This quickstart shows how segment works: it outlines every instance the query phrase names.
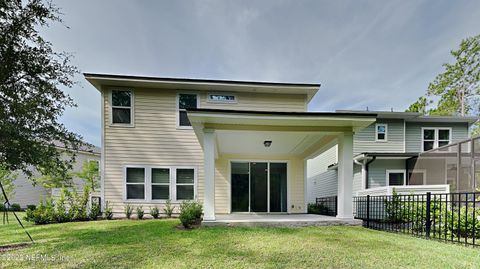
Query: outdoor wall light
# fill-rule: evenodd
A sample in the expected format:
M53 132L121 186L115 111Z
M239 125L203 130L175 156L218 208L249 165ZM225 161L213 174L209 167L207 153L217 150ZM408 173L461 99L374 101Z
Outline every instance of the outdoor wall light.
M272 141L269 141L267 140L263 142L264 146L266 147L270 147L272 143Z

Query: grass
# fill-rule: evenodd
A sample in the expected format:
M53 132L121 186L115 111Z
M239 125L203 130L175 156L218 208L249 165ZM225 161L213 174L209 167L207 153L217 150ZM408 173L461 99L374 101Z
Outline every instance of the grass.
M248 228L214 227L191 230L179 230L174 227L179 224L178 220L115 220L58 224L39 226L25 224L37 243L23 248L0 253L0 268L120 268L270 268L387 268L477 268L480 261L480 250L462 246L433 241L429 241L408 236L370 230L360 227L344 227L340 226L299 228ZM26 236L11 215L9 225L0 225L0 245L26 242Z

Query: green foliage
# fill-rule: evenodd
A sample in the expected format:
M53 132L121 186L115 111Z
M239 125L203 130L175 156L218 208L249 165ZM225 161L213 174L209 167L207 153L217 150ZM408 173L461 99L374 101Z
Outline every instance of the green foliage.
M159 208L156 206L152 207L154 208L150 207L150 214L154 219L158 219L159 217Z
M11 203L10 210L13 211L17 211L15 212L21 211L21 206L17 203L13 203L12 205Z
M62 173L50 172L49 173L47 169L40 168L39 170L41 174L41 175L32 179L34 184L35 185L39 185L47 189L58 188L64 188L71 187L73 184L73 179L71 173L63 174Z
M129 204L126 204L124 207L124 212L127 219L130 219L133 211L133 207Z
M195 201L184 201L180 206L180 213L179 218L182 224L186 229L190 228L195 224L199 224L201 221L201 217L203 209L201 204Z
M138 206L136 209L137 219L141 220L142 218L143 220L144 215L144 211L142 206Z
M169 198L165 203L165 205L163 209L164 212L168 218L171 218L175 208L176 207L172 206L171 201Z
M62 188L60 195L60 196L55 205L55 221L59 223L71 221L71 216L67 210L66 207L66 198L65 194L66 190Z
M10 171L6 168L4 166L0 165L0 182L2 185L6 194L8 199L11 200L15 192L14 191L15 187L14 182L16 179L18 175L15 173ZM0 191L0 202L2 206L5 201L5 199L2 193Z
M333 211L328 208L324 203L318 203L320 204L314 203L309 203L307 206L307 211L309 214L328 215L332 215L333 213Z
M387 220L389 222L397 223L402 221L403 220L402 209L402 199L396 192L394 188L393 193L391 199L385 201L385 208Z
M92 203L89 214L89 219L92 220L97 220L98 217L101 213L100 205L97 203Z
M444 63L444 71L435 78L429 85L425 96L421 97L407 109L407 111L416 112L420 112L431 115L460 115L464 116L469 114L478 115L478 103L480 99L480 35L478 35L462 40L458 49L450 52L455 61L452 63ZM427 107L434 103L434 99L436 102L431 109Z
M26 208L31 210L35 210L36 209L36 205L27 205Z
M41 201L39 205L35 210L27 209L25 220L33 222L36 224L44 224L53 223L55 219L55 210L53 201L49 198L44 201Z
M0 163L9 171L23 170L30 178L33 168L44 170L45 174L52 174L65 176L71 168L75 159L73 155L68 158L64 158L56 145L60 144L69 149L76 150L83 144L79 135L69 131L59 120L67 107L74 107L75 103L61 88L74 86L72 79L78 70L70 64L70 57L67 53L54 51L53 45L42 37L40 33L53 22L62 22L59 10L51 1L28 0L26 1L2 1L0 8L0 96L1 103L0 116Z
M100 187L100 183L99 180L100 176L99 171L99 165L98 161L94 160L85 160L82 167L81 171L79 172L74 173L74 175L80 178L84 181L86 185L90 186L91 190L94 191Z
M106 200L104 214L106 219L109 220L113 219L113 209L108 200L107 202Z

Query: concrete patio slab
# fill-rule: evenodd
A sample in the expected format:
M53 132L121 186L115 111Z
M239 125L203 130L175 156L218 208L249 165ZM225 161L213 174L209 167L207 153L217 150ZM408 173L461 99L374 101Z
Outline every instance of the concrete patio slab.
M227 214L225 215L216 215L216 219L213 221L203 221L202 226L231 226L264 227L296 227L319 226L340 225L361 226L363 221L354 219L340 219L335 217L310 214Z

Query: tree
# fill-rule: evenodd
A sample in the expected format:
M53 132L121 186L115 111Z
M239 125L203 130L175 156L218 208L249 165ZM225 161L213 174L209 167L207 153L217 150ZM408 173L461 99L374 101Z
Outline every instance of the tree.
M478 104L480 92L480 35L476 36L467 38L461 41L459 49L450 52L455 59L455 63L447 63L443 65L444 72L436 76L433 82L429 84L426 96L419 98L419 100L412 104L407 111L414 111L421 112L432 115L459 115L464 116L468 114L479 114ZM427 109L428 106L433 103L432 97L439 100L434 108Z
M82 144L80 136L67 130L58 120L66 108L76 106L72 98L62 91L60 87L71 87L75 84L72 78L78 70L70 64L70 55L64 52L57 52L53 50L51 43L42 38L38 30L42 27L48 27L51 22L62 23L59 9L48 0L10 0L0 2L0 101L1 105L0 110L0 164L10 171L22 170L31 178L32 168L36 168L43 173L66 176L74 161L74 154L68 159L63 159L57 147L60 143L63 147L76 151Z
M99 169L99 165L98 161L94 160L85 160L82 167L81 171L79 172L74 173L74 175L84 180L85 184L90 187L90 189L94 192L97 187L97 190L100 186L99 185L99 176L100 178Z
M7 196L11 198L12 195L14 195L15 188L14 183L18 175L17 174L10 171L1 166L0 167L0 182L3 186L5 192ZM1 193L0 191L0 202L1 204L5 203L5 199Z

